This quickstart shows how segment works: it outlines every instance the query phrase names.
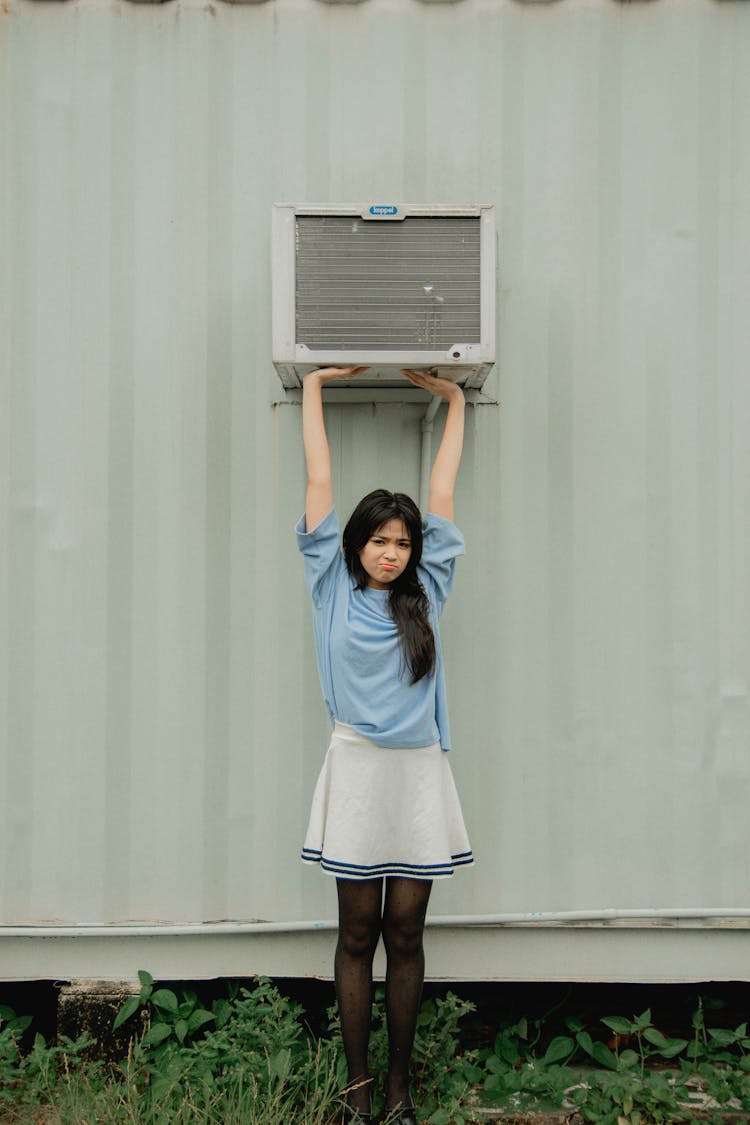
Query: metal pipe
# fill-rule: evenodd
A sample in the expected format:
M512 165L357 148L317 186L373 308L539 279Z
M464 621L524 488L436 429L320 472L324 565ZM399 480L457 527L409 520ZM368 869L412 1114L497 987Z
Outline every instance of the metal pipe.
M560 924L589 922L673 920L750 919L750 908L650 908L630 909L607 908L596 910L515 913L434 917L427 920L427 925L468 927L473 926L496 926L526 924Z
M316 931L335 931L339 926L335 920L307 921L273 921L165 924L105 924L0 926L0 937L46 938L95 937L144 937L167 936L293 933ZM626 921L750 920L750 908L660 908L624 909L611 908L598 910L457 915L427 917L426 928L499 927L507 925L559 925L580 923Z

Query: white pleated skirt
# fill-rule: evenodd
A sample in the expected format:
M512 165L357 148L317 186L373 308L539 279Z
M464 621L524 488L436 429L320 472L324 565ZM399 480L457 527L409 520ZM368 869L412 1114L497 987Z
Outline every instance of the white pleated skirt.
M383 749L346 724L336 723L315 790L302 856L304 863L319 864L322 870L339 878L363 880L390 875L429 880L451 877L457 868L473 864L473 856L447 755L438 744L414 749Z

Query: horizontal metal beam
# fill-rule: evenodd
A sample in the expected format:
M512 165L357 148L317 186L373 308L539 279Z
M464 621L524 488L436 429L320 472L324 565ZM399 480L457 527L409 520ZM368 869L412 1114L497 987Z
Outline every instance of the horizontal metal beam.
M644 919L605 925L591 923L483 925L431 925L426 932L427 973L430 980L516 981L683 982L750 979L747 926L707 925L694 918L679 925ZM129 928L85 927L85 938L76 926L34 934L35 927L6 929L0 941L0 978L7 980L48 979L135 980L139 969L146 969L160 979L203 979L257 975L331 978L336 932L332 923L295 931L249 930L240 926L178 927ZM375 963L376 976L382 977L385 966L381 949Z
M352 388L323 388L323 401L337 405L354 405L366 403L407 403L424 406L429 403L430 397L427 393L417 388L360 387ZM272 405L302 405L302 389L281 390L271 399ZM486 405L499 405L499 400L476 389L464 389L464 396L466 403L473 406Z

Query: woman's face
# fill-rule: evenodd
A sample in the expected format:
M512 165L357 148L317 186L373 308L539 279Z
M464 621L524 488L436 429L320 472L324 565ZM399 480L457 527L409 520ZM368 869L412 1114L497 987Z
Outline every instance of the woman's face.
M411 556L411 541L406 527L400 519L392 519L376 529L359 553L359 559L368 577L368 586L377 589L387 589L390 584L404 572Z

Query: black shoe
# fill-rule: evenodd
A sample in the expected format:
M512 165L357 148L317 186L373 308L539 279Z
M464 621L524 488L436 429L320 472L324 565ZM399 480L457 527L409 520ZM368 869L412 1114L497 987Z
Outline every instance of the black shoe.
M413 1106L409 1105L385 1110L382 1119L388 1125L417 1125L417 1120ZM397 1116L392 1116L397 1113Z
M344 1094L343 1121L344 1125L370 1125L375 1122L371 1111L359 1110L349 1104L347 1100L347 1094L351 1091L347 1090ZM351 1088L355 1088L366 1085L369 1086L371 1091L372 1078L361 1079L353 1083Z

